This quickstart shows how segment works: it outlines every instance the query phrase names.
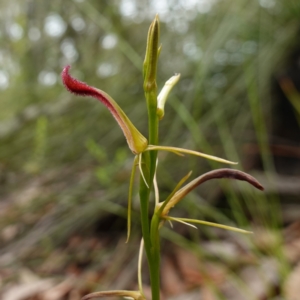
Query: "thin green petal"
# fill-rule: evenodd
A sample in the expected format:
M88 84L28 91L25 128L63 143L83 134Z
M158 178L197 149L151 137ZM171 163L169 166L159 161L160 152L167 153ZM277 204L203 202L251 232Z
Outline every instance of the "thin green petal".
M239 163L230 161L214 156L191 150L186 149L182 148L173 147L167 146L160 146L148 145L148 147L143 151L151 151L156 150L167 151L172 152L177 154L178 153L182 155L183 154L188 154L197 156L205 158L211 160L217 161L222 163L231 164L237 164Z
M131 231L131 213L132 201L132 197L134 181L136 166L138 162L138 156L135 156L133 163L130 179L129 191L128 198L128 205L127 224L127 238L126 243L128 242L130 237Z
M234 227L216 223L212 222L209 222L201 220L185 218L176 218L167 216L163 218L170 221L185 222L194 223L203 225L215 227L224 229L241 233L248 234L253 234L253 232L249 231L248 231Z

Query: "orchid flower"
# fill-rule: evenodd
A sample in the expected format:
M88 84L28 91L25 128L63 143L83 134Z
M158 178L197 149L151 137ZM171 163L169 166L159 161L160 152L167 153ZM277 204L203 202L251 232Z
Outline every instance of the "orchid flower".
M108 94L101 90L91 86L72 77L69 73L70 66L66 66L62 72L62 79L65 86L69 91L75 94L83 96L90 96L97 99L105 105L109 110L118 123L122 130L126 138L129 147L134 154L138 154L142 152L147 148L148 142L146 138L140 133L127 116L119 106Z
M236 163L214 156L191 150L174 147L148 145L147 139L140 133L120 107L108 94L103 91L76 79L69 74L70 66L66 66L62 72L62 77L63 83L68 90L72 93L83 96L89 96L95 98L104 104L109 110L121 128L127 141L129 147L136 156L133 166L130 183L128 202L128 225L127 242L130 235L131 211L132 191L135 173L135 168L137 164L141 175L147 187L149 188L149 184L146 180L142 170L142 154L146 151L152 151L159 150L172 152L183 157L186 154L194 155L223 163L236 164ZM179 74L170 78L165 85L158 97L157 106L157 114L161 120L164 114L164 107L167 97L174 85L178 82L180 76ZM149 69L145 68L144 71L146 77L152 78L154 70L150 68ZM159 31L154 24L151 30L152 34ZM146 56L153 60L153 54L150 50Z
M237 170L223 168L221 169L217 169L206 173L198 177L180 189L181 185L188 179L191 174L191 172L186 175L178 184L168 198L163 202L158 204L156 210L162 220L172 221L176 221L188 225L192 225L186 222L188 222L217 227L225 229L239 232L244 233L251 233L251 232L226 225L218 224L201 220L182 218L176 218L168 216L170 209L180 202L184 197L198 186L203 183L209 180L214 179L226 178L239 180L248 182L249 183L256 188L260 190L264 189L262 185L252 176L244 172Z

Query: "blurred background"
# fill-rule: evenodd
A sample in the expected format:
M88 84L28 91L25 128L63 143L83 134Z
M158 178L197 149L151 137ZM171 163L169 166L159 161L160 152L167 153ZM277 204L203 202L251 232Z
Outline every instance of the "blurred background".
M94 99L77 97L67 92L61 83L60 74L63 67L70 63L73 76L105 91L115 99L143 134L147 134L146 108L142 86L142 69L148 26L157 12L160 18L162 51L159 59L158 88L162 88L166 80L176 73L181 73L181 79L170 95L160 127L160 144L192 149L239 162L237 168L253 174L265 187L265 192L257 192L246 184L223 180L205 183L183 201L173 212L174 216L191 217L243 228L255 232L251 236L200 226L196 230L183 225L165 226L162 231L162 299L243 300L298 299L300 271L300 108L300 4L298 0L85 0L62 1L12 0L0 2L0 284L0 298L4 300L76 300L93 291L112 289L137 289L136 269L140 235L138 198L135 191L133 207L133 232L129 243L125 244L126 230L127 194L133 156L120 129L104 106ZM159 153L158 175L161 201L165 199L179 180L192 169L194 178L209 170L228 166L195 157L178 157L172 154ZM146 294L149 289L146 260L144 263L144 284Z

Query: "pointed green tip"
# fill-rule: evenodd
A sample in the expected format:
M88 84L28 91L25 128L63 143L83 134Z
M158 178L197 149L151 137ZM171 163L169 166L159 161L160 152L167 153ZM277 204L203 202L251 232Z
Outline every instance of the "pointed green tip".
M144 77L144 90L146 91L150 91L156 88L156 74L157 64L159 52L159 45L158 47L159 39L159 20L158 15L156 15L149 28L147 41L147 45L144 63L143 69Z

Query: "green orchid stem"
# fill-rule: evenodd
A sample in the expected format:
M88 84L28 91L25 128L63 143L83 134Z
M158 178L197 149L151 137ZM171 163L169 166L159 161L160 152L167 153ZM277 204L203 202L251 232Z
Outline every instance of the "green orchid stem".
M159 120L157 114L157 92L156 81L155 83L150 91L145 91L145 96L147 101L148 115L149 140L150 145L158 145L158 140ZM150 152L150 184L152 185L153 180L156 168L157 150L156 152L155 150Z
M146 250L149 266L150 275L151 283L152 296L152 300L160 300L160 254L159 237L158 226L154 228L151 224L150 232L151 240L151 249ZM149 91L145 91L145 94L147 102L148 110L149 142L153 145L158 145L158 126L159 122L157 114L157 92L156 81L152 89ZM157 151L150 151L149 154L150 161L149 170L149 192L153 186L153 181L156 171ZM152 219L152 223L155 217L155 213ZM149 250L150 250L150 254L148 255ZM147 247L145 243L145 249ZM148 200L149 203L149 197Z
M147 238L150 233L150 243L146 242L146 241L143 231L143 235L145 240L145 249L147 257L149 268L151 284L152 296L152 300L160 300L160 258L159 235L158 228L152 226L148 227ZM158 145L158 117L156 113L157 109L156 104L157 93L156 82L151 91L145 91L148 109L149 142L153 145ZM149 155L148 174L149 181L148 179L149 186L147 195L146 199L146 191L144 200L140 197L142 208L142 202L147 202L147 208L150 198L150 192L153 186L153 181L156 169L157 151L148 151L143 153L143 155ZM141 219L148 218L148 209L146 214L146 208L144 214ZM155 214L152 219L152 223L155 216ZM142 224L144 221L142 220Z
M154 214L151 224L151 229L149 222L149 208L150 192L153 185L153 177L151 182L149 180L150 174L150 169L152 165L156 166L156 157L154 161L150 157L151 152L146 152L142 154L142 170L145 178L147 182L149 182L149 187L147 187L143 178L141 174L140 179L140 191L139 189L141 212L141 217L142 233L144 241L145 250L148 262L151 283L152 295L152 300L159 300L160 298L160 245L159 247L160 239L159 241L158 223L159 218Z
M151 282L152 296L152 300L159 300L160 298L160 243L159 228L160 218L158 214L154 212L154 214L151 221L151 231L150 235L151 241L151 263L150 274Z
M145 179L144 181L144 179L142 173L140 176L140 183L139 194L140 198L141 214L141 219L142 233L144 241L145 249L147 256L147 258L150 254L151 243L150 236L149 212L149 206L150 190L148 186L146 185L145 181L150 182L149 181L149 167L150 157L151 156L146 153L140 154L142 155L142 159L141 166Z
M153 187L153 182L156 170L157 152L155 148L154 151L143 152L143 160L144 164L142 166L143 173L149 186L148 188L141 178L140 183L141 219L145 250L147 257L149 267L152 295L152 300L160 300L160 253L158 225L156 226L157 220L156 222L157 215L153 215L150 228L148 212L151 191ZM154 146L158 145L158 125L159 121L157 113L157 91L156 74L159 51L159 21L158 16L156 16L150 26L148 33L146 53L143 67L144 81L144 85L143 85L147 104L148 116L149 143Z
M159 237L158 226L149 228L149 222L147 225L148 230L147 234L143 229L143 236L145 240L145 249L147 257L149 268L151 284L152 296L152 300L160 300L160 254ZM145 208L141 215L142 221L142 227L145 222L144 219L147 219L148 223L148 205L150 198L150 192L153 186L153 181L156 169L157 151L152 151L148 152L144 152L143 155L149 154L149 164L147 169L148 173L148 178L149 188L147 188L147 194L144 190L143 197L145 198L140 197L141 205L141 209L143 210L142 206L147 204L147 212ZM148 106L149 128L149 142L153 145L158 145L158 117L156 114L157 108L153 105L153 98L154 96L156 101L156 90L149 93L145 92ZM150 243L146 242L150 233ZM144 182L140 188L144 189L146 185L145 186ZM155 216L155 214L152 219L152 223ZM144 234L148 235L146 238Z

